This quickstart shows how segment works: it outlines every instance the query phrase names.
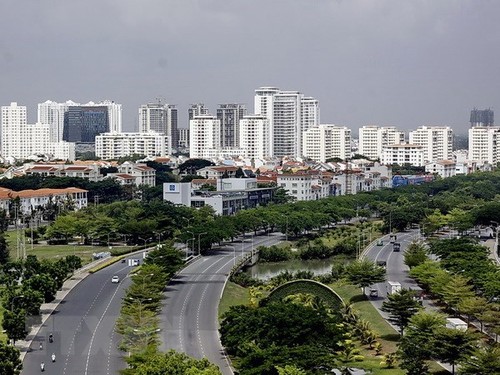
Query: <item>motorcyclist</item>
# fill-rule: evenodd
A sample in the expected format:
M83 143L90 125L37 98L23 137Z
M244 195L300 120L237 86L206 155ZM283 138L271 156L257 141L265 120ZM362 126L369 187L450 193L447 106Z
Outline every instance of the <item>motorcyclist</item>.
M39 349L42 350L43 350L43 344L41 341L39 344Z
M45 365L44 362L41 362L40 367L40 368L43 373L45 369Z
M51 332L49 335L49 342L52 343L53 341L53 335Z
M55 363L56 358L55 353L52 353L51 358L53 363L54 361Z

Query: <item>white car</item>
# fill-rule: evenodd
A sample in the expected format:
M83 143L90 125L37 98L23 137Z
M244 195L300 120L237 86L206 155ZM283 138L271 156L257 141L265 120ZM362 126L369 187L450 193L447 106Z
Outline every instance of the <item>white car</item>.
M116 275L112 277L111 282L114 283L119 283L120 281L120 280L119 276L116 276Z

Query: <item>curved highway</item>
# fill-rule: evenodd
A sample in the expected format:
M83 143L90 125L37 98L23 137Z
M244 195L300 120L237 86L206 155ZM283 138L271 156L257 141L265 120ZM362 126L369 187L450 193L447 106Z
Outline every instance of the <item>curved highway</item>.
M228 375L233 373L224 353L220 342L218 330L218 304L231 269L242 255L261 245L271 245L283 240L283 236L277 233L269 236L247 237L244 241L236 242L215 248L207 255L199 258L189 265L173 278L167 287L165 304L161 316L162 335L161 333L162 350L173 349L193 357L200 358L206 357L209 361L218 365L224 375Z
M25 354L22 375L40 374L40 363L45 362L45 370L46 374L71 375L75 374L84 375L114 375L124 368L123 353L117 349L120 339L114 330L116 321L126 289L130 284L130 280L127 276L131 268L125 263L118 262L95 273L89 275L77 284L66 296L42 326L31 344L31 351ZM121 278L119 283L111 283L112 275L117 275ZM54 337L54 342L50 343L48 339L50 332ZM51 353L55 354L56 360L53 364L51 360ZM40 350L40 342L44 348Z

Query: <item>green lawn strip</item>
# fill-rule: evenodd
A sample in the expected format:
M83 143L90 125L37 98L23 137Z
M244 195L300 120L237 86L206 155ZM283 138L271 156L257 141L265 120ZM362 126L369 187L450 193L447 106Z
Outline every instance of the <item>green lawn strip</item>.
M364 298L359 287L347 284L337 283L329 286L333 289L346 301L351 301L355 310L359 313L360 317L370 323L373 329L379 336L378 341L382 343L383 347L383 353L388 353L396 351L399 337L399 333L392 328L373 306L368 299ZM373 370L373 374L404 374L404 371L397 369L381 369L380 363L383 356L375 356L373 350L369 350L364 345L362 353L365 357L361 367ZM437 363L433 361L428 363L432 374L450 374L445 370ZM374 363L374 368L364 366L367 362L369 364ZM352 363L354 368L357 363Z
M230 306L243 305L247 305L249 302L249 293L247 289L235 283L228 281L224 290L222 298L219 304L219 320L224 313L229 310Z
M379 336L378 340L383 344L383 352L394 352L396 349L399 335L385 320L367 299L363 298L360 288L347 284L337 283L329 286L333 289L347 302L351 302L354 308L359 314L361 318L371 323L372 328Z
M5 330L1 329L0 332L0 342L6 343L8 338L7 339L7 335L3 332ZM4 309L2 305L0 303L0 327L2 327L3 317L3 313Z
M404 375L405 371L401 369L397 368L388 369L384 365L380 365L383 360L383 355L378 356L374 356L368 355L364 350L361 354L364 356L364 360L359 362L350 362L345 364L346 366L354 368L362 368L366 370L371 370L370 374L377 375Z
M92 254L101 252L110 251L107 247L103 246L73 245L58 245L36 244L31 245L28 241L28 236L25 242L26 255L35 255L40 259L56 259L71 255L81 256L83 265L90 263L92 260ZM17 238L16 231L7 231L5 236L10 252L11 259L17 259ZM113 249L120 252L126 249L132 252L133 248L129 246L113 246Z

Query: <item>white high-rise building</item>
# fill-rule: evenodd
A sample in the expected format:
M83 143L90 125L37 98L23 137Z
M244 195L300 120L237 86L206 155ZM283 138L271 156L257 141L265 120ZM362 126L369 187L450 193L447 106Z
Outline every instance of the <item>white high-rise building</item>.
M346 127L336 126L332 124L320 124L320 125L312 127L303 132L302 142L303 140L303 155L306 157L319 162L326 162L326 160L334 158L346 159L350 156L351 130Z
M12 156L12 150L17 149L19 145L20 132L22 127L27 125L27 111L26 106L18 106L16 102L12 102L9 106L2 106L1 111L1 127L2 125L1 134L2 138L1 143L1 151L3 156L6 157Z
M376 159L380 158L383 148L390 145L401 144L405 142L405 133L396 129L397 128L392 126L388 127L381 127L374 125L370 125L359 128L359 146L358 153L370 159Z
M499 153L500 149L500 127L494 126L476 126L469 129L468 134L469 142L468 155L468 159L475 162L484 163L486 162L495 166L500 161L500 157Z
M217 117L221 123L221 146L224 148L235 148L239 147L240 135L240 121L246 114L246 107L241 104L235 104L229 103L227 104L219 104L217 111Z
M190 158L200 158L209 159L217 155L218 151L221 147L220 140L220 121L215 116L209 115L202 115L198 116L195 116L190 122L189 132L190 138L189 142Z
M302 132L310 127L319 125L319 105L317 100L310 97L306 97L301 93L297 91L282 91L274 87L261 87L255 91L254 104L254 110L256 114L269 118L271 149L271 156L280 157L289 156L298 157L302 156Z
M79 104L74 102L70 100L63 103L58 103L54 101L49 100L38 104L37 123L51 124L51 131L50 138L51 142L58 142L62 141L63 137L64 121L64 115L68 110L69 106L79 106Z
M84 106L82 107L97 106L104 106L108 108L108 114L109 128L111 132L122 132L122 105L110 100L106 100L98 103L91 102L81 105L70 100L63 103L59 103L50 100L38 104L38 113L37 122L51 125L50 142L59 142L63 140L64 118L65 113L68 112L69 107Z
M270 132L269 121L266 117L259 115L247 115L242 118L239 123L240 130L239 135L240 136L239 143L241 148L244 149L247 157L257 159L263 159L270 156L270 139L269 134Z
M320 114L319 103L317 99L310 97L303 97L301 100L301 113L302 133L312 127L317 126L320 122Z
M101 134L96 136L95 143L96 156L107 160L111 160L136 154L148 157L155 156L164 157L169 154L171 150L169 136L155 132L143 133L114 133L110 132Z
M109 126L110 132L122 133L122 105L110 100L104 100L96 105L103 105L108 107L108 112Z
M12 102L10 106L2 106L1 112L2 140L2 155L6 158L27 159L34 155L43 154L65 160L75 160L75 154L74 145L68 144L64 142L51 142L51 131L52 125L40 123L32 124L27 124L27 111L25 106L18 106L16 102Z
M178 131L178 147L181 148L189 148L189 128L179 128Z
M452 150L453 152L453 131L450 127L440 126L421 126L409 133L409 144L422 145L424 152L424 163L442 160L453 160Z
M382 152L380 158L381 163L387 165L391 165L395 164L403 166L404 165L408 165L420 167L425 166L424 159L424 147L419 145L407 144L395 144L384 147Z
M139 108L139 133L147 133L152 131L166 135L172 140L177 139L177 110L175 105L164 104L160 102L156 103L150 103L143 105ZM171 146L177 147L174 141Z

